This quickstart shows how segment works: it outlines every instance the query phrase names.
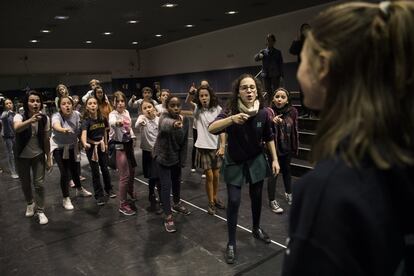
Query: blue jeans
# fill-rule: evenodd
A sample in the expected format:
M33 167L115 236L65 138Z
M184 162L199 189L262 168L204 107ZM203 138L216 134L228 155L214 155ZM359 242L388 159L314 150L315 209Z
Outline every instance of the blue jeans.
M18 174L16 173L15 160L14 156L13 147L15 142L14 138L9 138L3 137L4 142L6 150L6 156L9 168L11 174Z

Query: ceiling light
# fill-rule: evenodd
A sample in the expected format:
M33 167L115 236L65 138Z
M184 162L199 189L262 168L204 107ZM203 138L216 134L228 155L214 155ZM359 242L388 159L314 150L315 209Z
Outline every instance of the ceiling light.
M192 24L188 24L184 26L187 28L192 28L196 26Z
M65 16L60 15L53 17L58 20L65 20L69 19L69 16Z
M139 22L138 20L130 20L126 22L129 24L135 24Z
M85 41L86 44L92 44L92 41L90 40Z
M238 11L230 10L232 11L228 11L224 13L228 15L233 15L238 13Z
M139 43L137 41L133 41L132 43L133 45L137 45Z
M178 6L178 4L172 3L166 3L164 4L160 7L167 8L173 8L177 6Z
M158 37L162 37L162 34L157 34L154 36Z
M43 33L50 33L50 30L45 29L40 31Z
M40 41L35 39L34 39L29 41L31 43L37 43Z
M108 36L114 34L111 32L105 32L102 34Z

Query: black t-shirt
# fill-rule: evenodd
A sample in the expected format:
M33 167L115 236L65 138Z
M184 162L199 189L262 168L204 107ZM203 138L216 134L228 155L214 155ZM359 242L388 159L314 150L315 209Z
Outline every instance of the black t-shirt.
M85 119L82 123L82 131L87 129L87 138L92 140L95 141L101 141L104 136L106 130L109 126L108 121L105 119L97 119L87 118L89 119Z

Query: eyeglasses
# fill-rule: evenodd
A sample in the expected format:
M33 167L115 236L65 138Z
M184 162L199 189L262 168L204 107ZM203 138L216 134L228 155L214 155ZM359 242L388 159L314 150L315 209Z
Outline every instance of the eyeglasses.
M256 86L254 85L249 85L251 86L245 85L241 86L239 86L239 90L243 91L247 91L250 87L250 90L256 90Z

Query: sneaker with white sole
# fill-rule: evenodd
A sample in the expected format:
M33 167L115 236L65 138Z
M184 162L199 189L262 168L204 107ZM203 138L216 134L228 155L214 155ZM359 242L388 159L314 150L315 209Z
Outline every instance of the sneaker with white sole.
M279 214L283 213L284 210L282 209L276 200L272 200L274 201L270 201L269 204L272 211L273 212Z
M45 212L38 212L36 213L39 224L44 225L48 223L48 219L44 213Z
M62 204L65 210L73 210L74 208L74 207L71 202L71 199L68 197L64 197L62 201Z
M174 222L172 216L170 218L166 218L164 221L164 225L165 229L168 233L172 233L176 232L176 227Z
M16 179L20 178L19 177L18 174L14 173L12 173L11 176L11 178Z
M201 176L202 179L205 179L206 177L205 173L204 175L203 173Z
M290 193L285 193L285 197L288 204L291 205L292 203L292 194L291 193L289 194Z
M33 203L27 205L25 216L27 217L31 217L34 216L35 205L34 201Z
M81 197L91 197L92 195L93 194L88 191L83 187L80 187L82 188L76 190L76 196Z
M191 170L191 173L195 173L196 171L195 167L194 169L193 167Z

